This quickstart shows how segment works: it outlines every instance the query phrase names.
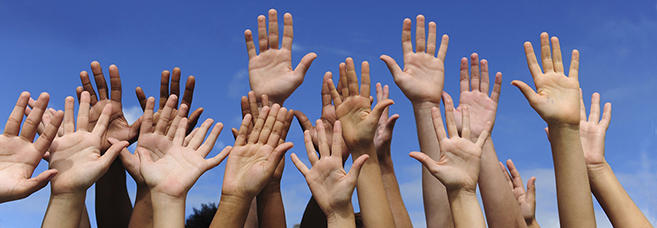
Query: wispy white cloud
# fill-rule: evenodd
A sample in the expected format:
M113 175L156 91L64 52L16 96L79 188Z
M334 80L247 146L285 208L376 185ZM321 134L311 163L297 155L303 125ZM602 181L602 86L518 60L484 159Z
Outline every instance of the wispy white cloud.
M137 106L133 106L131 107L123 108L123 112L125 117L128 122L128 123L132 123L138 119L143 115L143 111L142 111L141 107Z

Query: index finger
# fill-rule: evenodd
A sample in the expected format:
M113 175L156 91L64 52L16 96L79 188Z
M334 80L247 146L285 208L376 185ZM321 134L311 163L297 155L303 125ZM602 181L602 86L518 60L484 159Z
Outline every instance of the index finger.
M20 125L23 119L23 114L27 106L30 96L29 92L24 91L26 92L22 92L17 101L15 106L8 119L5 125L4 133L2 134L9 136L17 136L20 131ZM33 110L30 114L32 114Z
M111 91L111 100L121 103L122 95L122 86L120 77L118 69L115 65L111 65L109 68L110 77Z

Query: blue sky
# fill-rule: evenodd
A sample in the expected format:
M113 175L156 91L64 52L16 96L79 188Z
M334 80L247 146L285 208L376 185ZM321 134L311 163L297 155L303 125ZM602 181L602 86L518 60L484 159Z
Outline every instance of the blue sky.
M234 142L228 128L238 126L240 119L239 98L248 92L248 60L243 35L245 29L257 30L256 18L271 8L278 9L280 22L284 12L293 14L295 35L292 60L294 67L307 52L316 52L318 57L311 66L303 83L285 104L288 108L304 111L311 119L318 118L321 106L319 94L323 74L327 71L337 72L339 63L347 57L370 62L372 81L391 85L390 98L397 102L391 108L391 114L397 113L401 116L395 129L392 146L393 157L403 197L416 227L425 227L421 197L420 164L407 156L410 151L419 150L411 105L394 83L389 71L379 57L383 53L403 63L400 40L402 20L424 14L427 21L436 21L438 34L447 34L451 37L446 62L445 90L457 98L459 59L474 52L489 61L491 72L502 71L504 79L493 137L500 160L513 159L525 180L537 175L537 218L542 227L558 227L558 221L551 153L543 129L546 125L531 108L520 92L508 83L516 78L532 84L521 43L529 40L536 44L542 31L559 36L564 54L576 48L580 51L580 82L588 107L591 93L600 91L602 101L613 103L612 122L607 134L606 158L632 198L654 224L657 220L657 128L657 96L651 94L657 82L653 65L657 60L657 1L641 0L630 2L582 1L553 1L548 4L537 1L488 1L466 2L381 1L371 2L334 1L326 2L304 1L207 1L187 2L163 1L119 1L107 2L85 1L4 1L0 2L0 89L0 126L4 124L20 92L29 91L35 97L44 90L51 94L51 108L63 109L65 96L75 96L74 88L80 85L78 73L89 68L90 61L99 61L106 73L110 64L116 64L122 76L124 109L129 118L135 119L142 114L133 90L140 85L149 97L159 95L159 77L162 70L181 67L183 76L195 75L197 84L192 108L205 107L204 117L223 122L227 127L211 155L218 153L223 146ZM29 198L0 205L0 227L39 227L50 193L47 187ZM310 194L302 175L294 168L288 154L282 185L288 224L298 223ZM201 203L219 200L224 166L221 165L203 175L189 193L187 211ZM291 151L305 157L302 132L295 121L288 137L296 146ZM600 207L595 206L599 227L611 227ZM87 206L93 212L93 191L87 195ZM43 171L47 165L43 161L36 172ZM134 182L129 180L130 190L134 197Z

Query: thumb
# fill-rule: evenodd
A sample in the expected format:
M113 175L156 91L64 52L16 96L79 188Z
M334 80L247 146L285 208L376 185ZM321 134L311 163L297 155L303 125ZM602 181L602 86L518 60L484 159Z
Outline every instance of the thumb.
M308 69L313 61L317 56L317 54L311 52L303 57L297 66L294 71L304 77Z
M41 173L37 176L33 178L24 181L20 183L17 189L22 198L26 197L35 192L41 189L46 186L51 179L59 172L54 169L50 169Z
M520 90L526 98L529 101L530 105L535 103L537 99L537 95L535 91L529 86L525 83L521 81L517 80L515 80L511 82L511 84L519 88Z
M374 118L375 122L374 120L373 122L377 123L386 107L390 106L390 105L394 104L394 101L390 99L387 99L377 103L377 105L373 108L372 112L368 118Z
M353 163L348 174L351 184L356 182L358 178L362 167L366 161L367 160L369 159L369 155L365 154L358 157Z
M401 68L399 66L394 59L387 55L382 55L381 54L380 59L384 61L387 66L393 77L394 78L403 72Z
M398 114L394 114L387 120L386 125L386 130L390 132L392 132L394 128L395 124L399 117L399 115Z

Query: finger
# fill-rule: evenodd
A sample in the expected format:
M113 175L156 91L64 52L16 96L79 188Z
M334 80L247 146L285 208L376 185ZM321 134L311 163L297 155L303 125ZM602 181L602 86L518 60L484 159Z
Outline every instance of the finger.
M383 100L384 100L383 97L383 89L381 85L381 83L377 83L375 87L376 93L376 97L377 103Z
M317 120L316 123L319 145L318 146L319 148L320 158L328 158L331 154L328 141L327 136L323 122L321 120Z
M416 53L424 53L425 51L426 40L425 39L425 19L423 15L418 15L416 18Z
M307 130L305 131L304 132L304 144L306 149L307 155L312 166L313 165L319 160L319 158L315 149L312 138L309 131Z
M480 83L480 82L479 61L477 53L473 53L471 56L471 63L470 61L471 67L471 87L472 91L479 91Z
M312 63L317 56L317 54L311 52L311 53L306 54L300 61L296 68L294 70L295 75L300 76L298 77L303 78Z
M143 90L141 87L137 87L135 91L138 102L139 102L142 109L143 110L145 109L146 101L147 99ZM80 99L78 96L78 100Z
M178 129L179 124L182 119L185 118L184 113L187 112L188 107L186 104L182 104L176 115L171 123L169 127L166 131L166 136L171 140L173 140ZM190 126L189 123L189 118L185 127L186 132Z
M292 49L293 39L293 24L292 15L289 13L285 13L284 16L284 28L282 42L282 48L285 49L290 50Z
M64 114L62 111L57 111L50 122L46 127L44 131L36 141L34 144L34 148L41 153L45 153L48 149L56 136L62 122Z
M488 64L487 60L483 59L480 62L481 68L480 87L480 91L484 94L488 96L489 94L489 88L490 84L489 73Z
M153 97L149 97L147 100L146 108L144 112L140 129L140 135L148 134L153 132L153 111L155 100Z
M462 118L461 116L462 124L462 129L461 131L462 135L461 137L465 139L470 140L470 122L468 106L465 104L463 104L462 109ZM450 126L448 123L448 127Z
M413 47L411 37L411 28L412 24L411 19L407 18L403 20L402 35L402 43L403 55L413 52Z
M248 96L249 112L254 116L258 116L259 114L258 106L256 96L254 91L249 91Z
M543 70L545 73L554 71L554 67L552 59L551 54L550 42L548 34L546 32L542 32L540 36L541 50L541 56L543 68Z
M440 111L437 107L433 107L431 111L434 128L437 138L440 141L447 138L447 134L444 127Z
M535 199L536 193L536 189L535 185L536 177L531 177L527 184L527 201L533 204L535 208L536 201L536 197Z
M247 134L248 129L251 124L252 119L252 115L251 114L247 114L243 119L241 125L239 129L238 134L235 141L235 146L241 146L246 144Z
M170 73L168 70L164 70L161 74L160 91L160 96L158 110L163 109L169 97L169 91Z
M178 127L176 127L175 131L171 130L173 131L175 135L172 141L173 145L182 145L184 141L187 123L187 119L186 118L182 118L184 119L181 119L178 125Z
M271 108L268 115L265 120L265 122L260 132L259 139L258 137L258 142L262 142L264 144L268 144L268 140L273 131L274 128L277 123L277 119L279 112L282 108L277 104L276 104L271 107ZM272 146L275 147L278 141L277 139L276 143ZM282 125L282 120L281 123Z
M187 147L196 134L198 132L199 128L194 128L185 138L184 143L183 141L183 146ZM230 129L233 131L234 138L236 139L238 135L238 130L234 128Z
M284 134L283 131L287 117L287 109L283 107L278 112L276 116L276 120L272 128L271 129L271 133L267 134L270 136L266 139L266 143L274 147L280 144L280 140Z
M268 115L271 109L267 106L265 106L261 111L258 117L255 121L255 124L252 131L251 132L248 141L248 143L257 143L260 136L260 132L264 125Z
M202 107L198 108L193 112L190 114L188 119L189 119L188 129L186 130L191 131L196 126L198 121L204 110ZM188 133L189 135L189 132Z
M465 56L461 59L460 66L460 89L461 93L470 91L470 76L468 66L468 60Z
M401 68L399 66L394 59L389 56L385 55L381 55L380 57L381 61L382 59L386 65L394 78L398 75L402 74L403 72Z
M289 142L288 142L281 144L276 147L267 160L267 164L265 165L265 169L269 172L273 172L276 168L280 162L286 152L293 147L293 143Z
M448 47L449 39L449 38L446 34L442 36L440 47L438 51L437 58L443 62L445 61L445 58Z
M269 42L269 48L272 49L278 49L279 35L278 23L277 18L277 11L274 9L270 9L268 13L269 17L269 34L268 38Z
M556 72L557 73L563 74L564 73L564 69L561 50L558 38L555 36L551 37L552 46L553 60L555 73Z
M431 21L433 22L429 22L429 30L427 44L427 54L430 54L431 56L435 56L436 44L436 36L437 38L436 31L436 26L435 22Z
M268 49L269 43L267 35L267 24L265 15L261 15L257 17L258 23L258 37L259 47L260 53L264 52Z
M336 108L342 104L342 100L340 95L334 85L332 79L329 79L328 81L329 89L333 103L335 107Z
M76 87L76 94L79 102L81 94L84 90L84 88L80 86Z
M5 125L4 133L2 134L9 136L17 136L20 132L20 126L23 119L23 115L26 109L27 104L30 98L30 92L22 92L17 101L16 104ZM37 115L32 110L30 114Z
M361 96L369 98L371 93L370 71L369 64L366 60L362 62L361 71L361 89L360 94Z
M606 103L604 106L604 108L602 118L600 122L600 124L605 130L608 129L610 123L611 117L611 113L612 107L611 103Z
M101 138L107 128L112 110L112 104L107 103L103 108L100 116L92 131L92 133Z
M98 98L92 84L91 83L88 73L86 71L82 71L80 74L80 78L84 91L86 91L90 93L91 101L92 106L94 104L98 101ZM76 92L80 90L76 88Z
M291 159L297 168L302 174L305 177L306 174L309 170L305 164L301 161L300 160L295 153L292 153L290 157L291 157Z
M524 190L524 186L520 174L516 168L512 160L510 159L508 160L507 161L507 165L508 169L513 181L514 187L518 187Z
M88 131L89 118L90 106L90 94L86 91L84 91L80 96L80 100L79 98L80 103L78 111L77 122L77 131Z
M369 155L365 154L360 156L353 162L353 163L348 174L347 173L347 177L350 181L350 183L354 183L354 187L359 176L361 169L365 162L369 159Z
M580 102L580 121L587 121L586 110L586 106L584 105L583 98L583 93L581 87L579 90L580 94L579 98Z
M350 96L349 81L347 73L347 67L345 63L340 63L339 66L339 75L340 73L339 84L340 82L342 88L341 91L341 96L345 97L345 99Z
M490 133L492 129L492 123L491 121L487 121L486 126L485 124L484 129L475 143L479 148L482 148Z
M579 51L577 50L573 50L571 59L571 63L569 71L569 76L578 80L579 59Z
M175 67L172 72L171 78L170 93L170 94L175 95L177 96L174 108L177 108L178 106L178 99L180 96L180 86L181 72L180 68L176 67Z
M336 155L341 157L342 161L344 162L342 149L343 149L344 142L342 134L342 129L341 122L337 120L334 124L333 135L332 140L331 151L332 155Z
M23 181L18 183L15 187L16 192L20 193L21 196L27 196L45 187L49 182L58 172L58 171L54 169L50 169L41 173L35 177Z
M169 96L169 97L162 112L161 111L157 124L156 122L155 130L154 132L158 134L165 135L165 133L167 129L170 125L172 111L177 103L178 97L173 94Z
M209 129L213 124L214 120L210 118L207 118L201 125L199 129L195 135L188 144L187 147L189 147L195 150L197 150L202 144Z
M591 99L591 103L590 114L588 120L593 123L598 124L600 119L600 95L596 92L597 93L593 93Z
M253 39L252 31L248 29L244 31L244 33L246 44L247 52L249 59L249 60L257 56L255 45Z
M205 157L211 152L214 147L217 140L223 128L223 124L219 122L219 123L215 124L214 128L211 131L208 137L205 141L198 149L199 153L204 157Z
M74 102L74 98L69 96L65 100L65 108L63 124L64 133L67 134L74 133L75 131Z
M443 101L445 108L445 118L446 122L447 130L448 133L450 138L458 137L458 130L456 126L454 114L454 106L452 98L447 93L443 91L443 96L442 94Z
M44 92L40 94L35 106L30 115L26 118L21 131L20 136L27 140L31 142L34 138L39 125L41 122L42 117L47 107L50 98L49 94ZM19 99L20 105L17 101L17 105L12 113L13 116L15 111L17 116L9 119L15 119L15 120L11 120L12 124L16 123L16 120L20 121L22 118L29 96L28 92L27 97L23 97L24 92ZM18 111L17 108L21 108ZM8 123L10 122L8 119Z
M358 80L357 75L355 72L355 66L352 58L347 58L346 61L346 72L348 84L348 95L350 96L354 96L358 95L359 91L358 86Z
M501 72L497 72L495 76L495 80L493 90L490 96L492 100L498 103L501 92L502 82L502 74Z
M312 129L313 127L312 123L310 121L307 116L300 111L296 110L294 114L296 117L302 129L302 131L304 131Z
M524 48L526 56L528 67L533 78L535 78L542 74L542 71L538 63L532 44L528 41L524 43Z
M121 142L114 143L99 159L101 164L100 166L104 168L104 170L107 170L112 163L123 149L127 147L130 144L126 141L119 141ZM140 156L140 162L145 160L143 156ZM150 155L146 157L149 157L149 158L146 159L150 159Z
M511 82L511 84L517 87L523 94L531 105L537 103L539 98L535 91L525 83L521 81L517 80L515 80Z
M120 77L118 69L115 65L110 65L109 70L110 75L111 93L111 100L115 101L120 103L122 99L122 86Z
M185 87L185 90L183 96L181 105L182 104L186 104L187 106L191 108L192 100L193 102L193 97L195 86L195 77L190 75L187 79ZM174 68L174 72L175 72L177 68ZM187 113L184 114L187 115Z
M512 189L514 188L512 179L511 178L509 174L506 169L506 168L502 162L499 162L500 165L506 179L508 184L509 184L510 189Z
M286 139L287 134L291 125L292 120L294 117L295 110L290 109L287 113L286 117L285 118L283 128L282 130L279 144L284 142Z
M108 94L108 89L105 78L103 74L102 69L98 61L93 61L91 64L92 74L93 72L95 82L98 90L98 99L100 100L107 99L109 95Z
M408 155L413 158L414 158L423 164L434 176L436 176L437 172L438 174L440 169L437 163L427 155L423 153L419 152L412 152Z
M390 99L386 99L376 104L376 105L372 110L372 112L368 118L375 118L373 122L374 122L378 121L381 117L385 109L389 106L395 103L394 102L394 101Z
M323 109L328 106L331 106L331 96L328 84L328 80L332 78L332 73L329 71L327 71L324 76L323 80L321 93L322 105L322 109Z
M206 160L208 165L209 169L213 168L219 165L230 153L232 149L232 147L230 146L226 146L221 152L215 156L211 158Z
M396 121L399 119L399 115L397 114L393 114L395 115L390 116L386 123L386 130L392 133L393 132Z

